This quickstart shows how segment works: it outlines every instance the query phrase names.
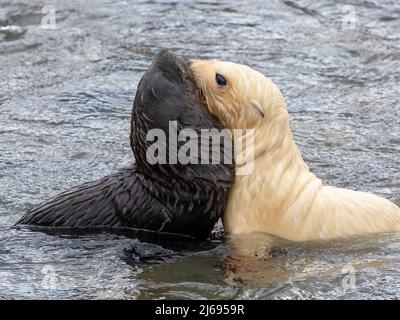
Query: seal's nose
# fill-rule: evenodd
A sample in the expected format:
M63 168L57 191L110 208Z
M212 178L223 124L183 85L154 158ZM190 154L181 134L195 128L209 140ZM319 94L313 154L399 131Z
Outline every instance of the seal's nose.
M165 49L160 50L154 59L154 63L162 65L163 64L169 63L174 55L172 51Z
M189 65L195 76L197 78L202 69L205 65L204 61L202 60L196 60L194 59L189 61Z
M182 71L183 66L184 68L186 63L171 50L164 49L159 51L154 59L152 64L151 69L164 77L169 80L173 80L177 82L180 82Z

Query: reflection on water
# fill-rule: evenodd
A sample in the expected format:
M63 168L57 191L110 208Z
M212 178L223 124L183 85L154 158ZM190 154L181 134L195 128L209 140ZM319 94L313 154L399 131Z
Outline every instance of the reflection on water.
M175 48L179 54L194 58L223 59L247 64L269 76L281 87L287 100L295 138L312 170L329 184L374 192L400 203L400 109L399 105L400 57L400 7L397 1L358 1L349 7L347 2L327 1L226 1L50 1L55 11L55 29L42 26L51 22L49 8L43 11L43 2L22 0L0 2L0 144L0 298L250 298L254 299L277 298L305 299L312 298L400 298L399 234L389 234L329 242L293 243L258 234L224 240L220 237L207 243L182 245L181 241L165 241L109 233L72 235L55 235L9 228L25 211L42 200L69 187L103 176L133 162L128 140L130 110L138 81L154 55L162 47Z

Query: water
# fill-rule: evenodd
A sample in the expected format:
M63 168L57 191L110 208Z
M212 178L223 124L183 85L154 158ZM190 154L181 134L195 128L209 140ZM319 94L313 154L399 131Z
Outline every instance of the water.
M163 47L176 49L178 53L192 58L223 59L247 64L269 76L280 86L287 100L295 138L312 170L328 184L373 192L400 203L400 34L400 5L398 1L288 1L131 1L47 1L56 9L56 30L39 27L51 21L42 1L0 1L0 298L121 298L125 299L146 298L191 298L314 299L400 298L400 234L387 234L328 242L290 243L265 235L256 235L243 239L222 239L219 228L214 240L203 243L182 245L179 241L168 242L110 233L71 235L57 235L10 228L27 209L69 187L104 176L130 164L134 160L129 146L129 122L131 106L138 81L157 51Z

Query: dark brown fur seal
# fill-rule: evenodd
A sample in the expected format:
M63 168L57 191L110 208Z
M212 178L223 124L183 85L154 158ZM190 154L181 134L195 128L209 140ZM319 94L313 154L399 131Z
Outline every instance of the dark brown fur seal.
M32 225L55 228L135 228L189 235L198 238L206 238L226 207L228 192L234 180L234 164L149 164L146 159L146 150L150 143L145 138L149 129L162 129L168 137L168 121L177 121L178 131L189 127L199 133L201 129L223 129L222 124L201 105L200 93L188 63L167 50L162 50L155 58L152 64L139 83L132 110L131 131L130 142L136 161L134 166L96 181L87 183L59 195L29 211L18 221L17 225ZM221 144L220 148L222 156L225 145Z

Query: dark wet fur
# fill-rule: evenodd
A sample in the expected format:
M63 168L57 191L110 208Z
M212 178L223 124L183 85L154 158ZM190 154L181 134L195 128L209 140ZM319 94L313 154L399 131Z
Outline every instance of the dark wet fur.
M168 121L178 121L178 129L191 128L198 132L202 129L223 129L222 125L201 105L200 92L196 85L189 65L169 51L163 50L157 55L149 69L140 81L132 109L131 145L137 162L133 167L95 181L84 184L57 196L26 213L17 224L56 228L74 228L78 229L91 228L135 228L188 235L203 239L208 236L217 220L221 217L226 205L228 193L234 179L234 165L193 164L185 165L149 165L146 160L146 147L152 143L145 140L147 131L157 127L168 133ZM223 145L221 145L221 157L223 160Z

